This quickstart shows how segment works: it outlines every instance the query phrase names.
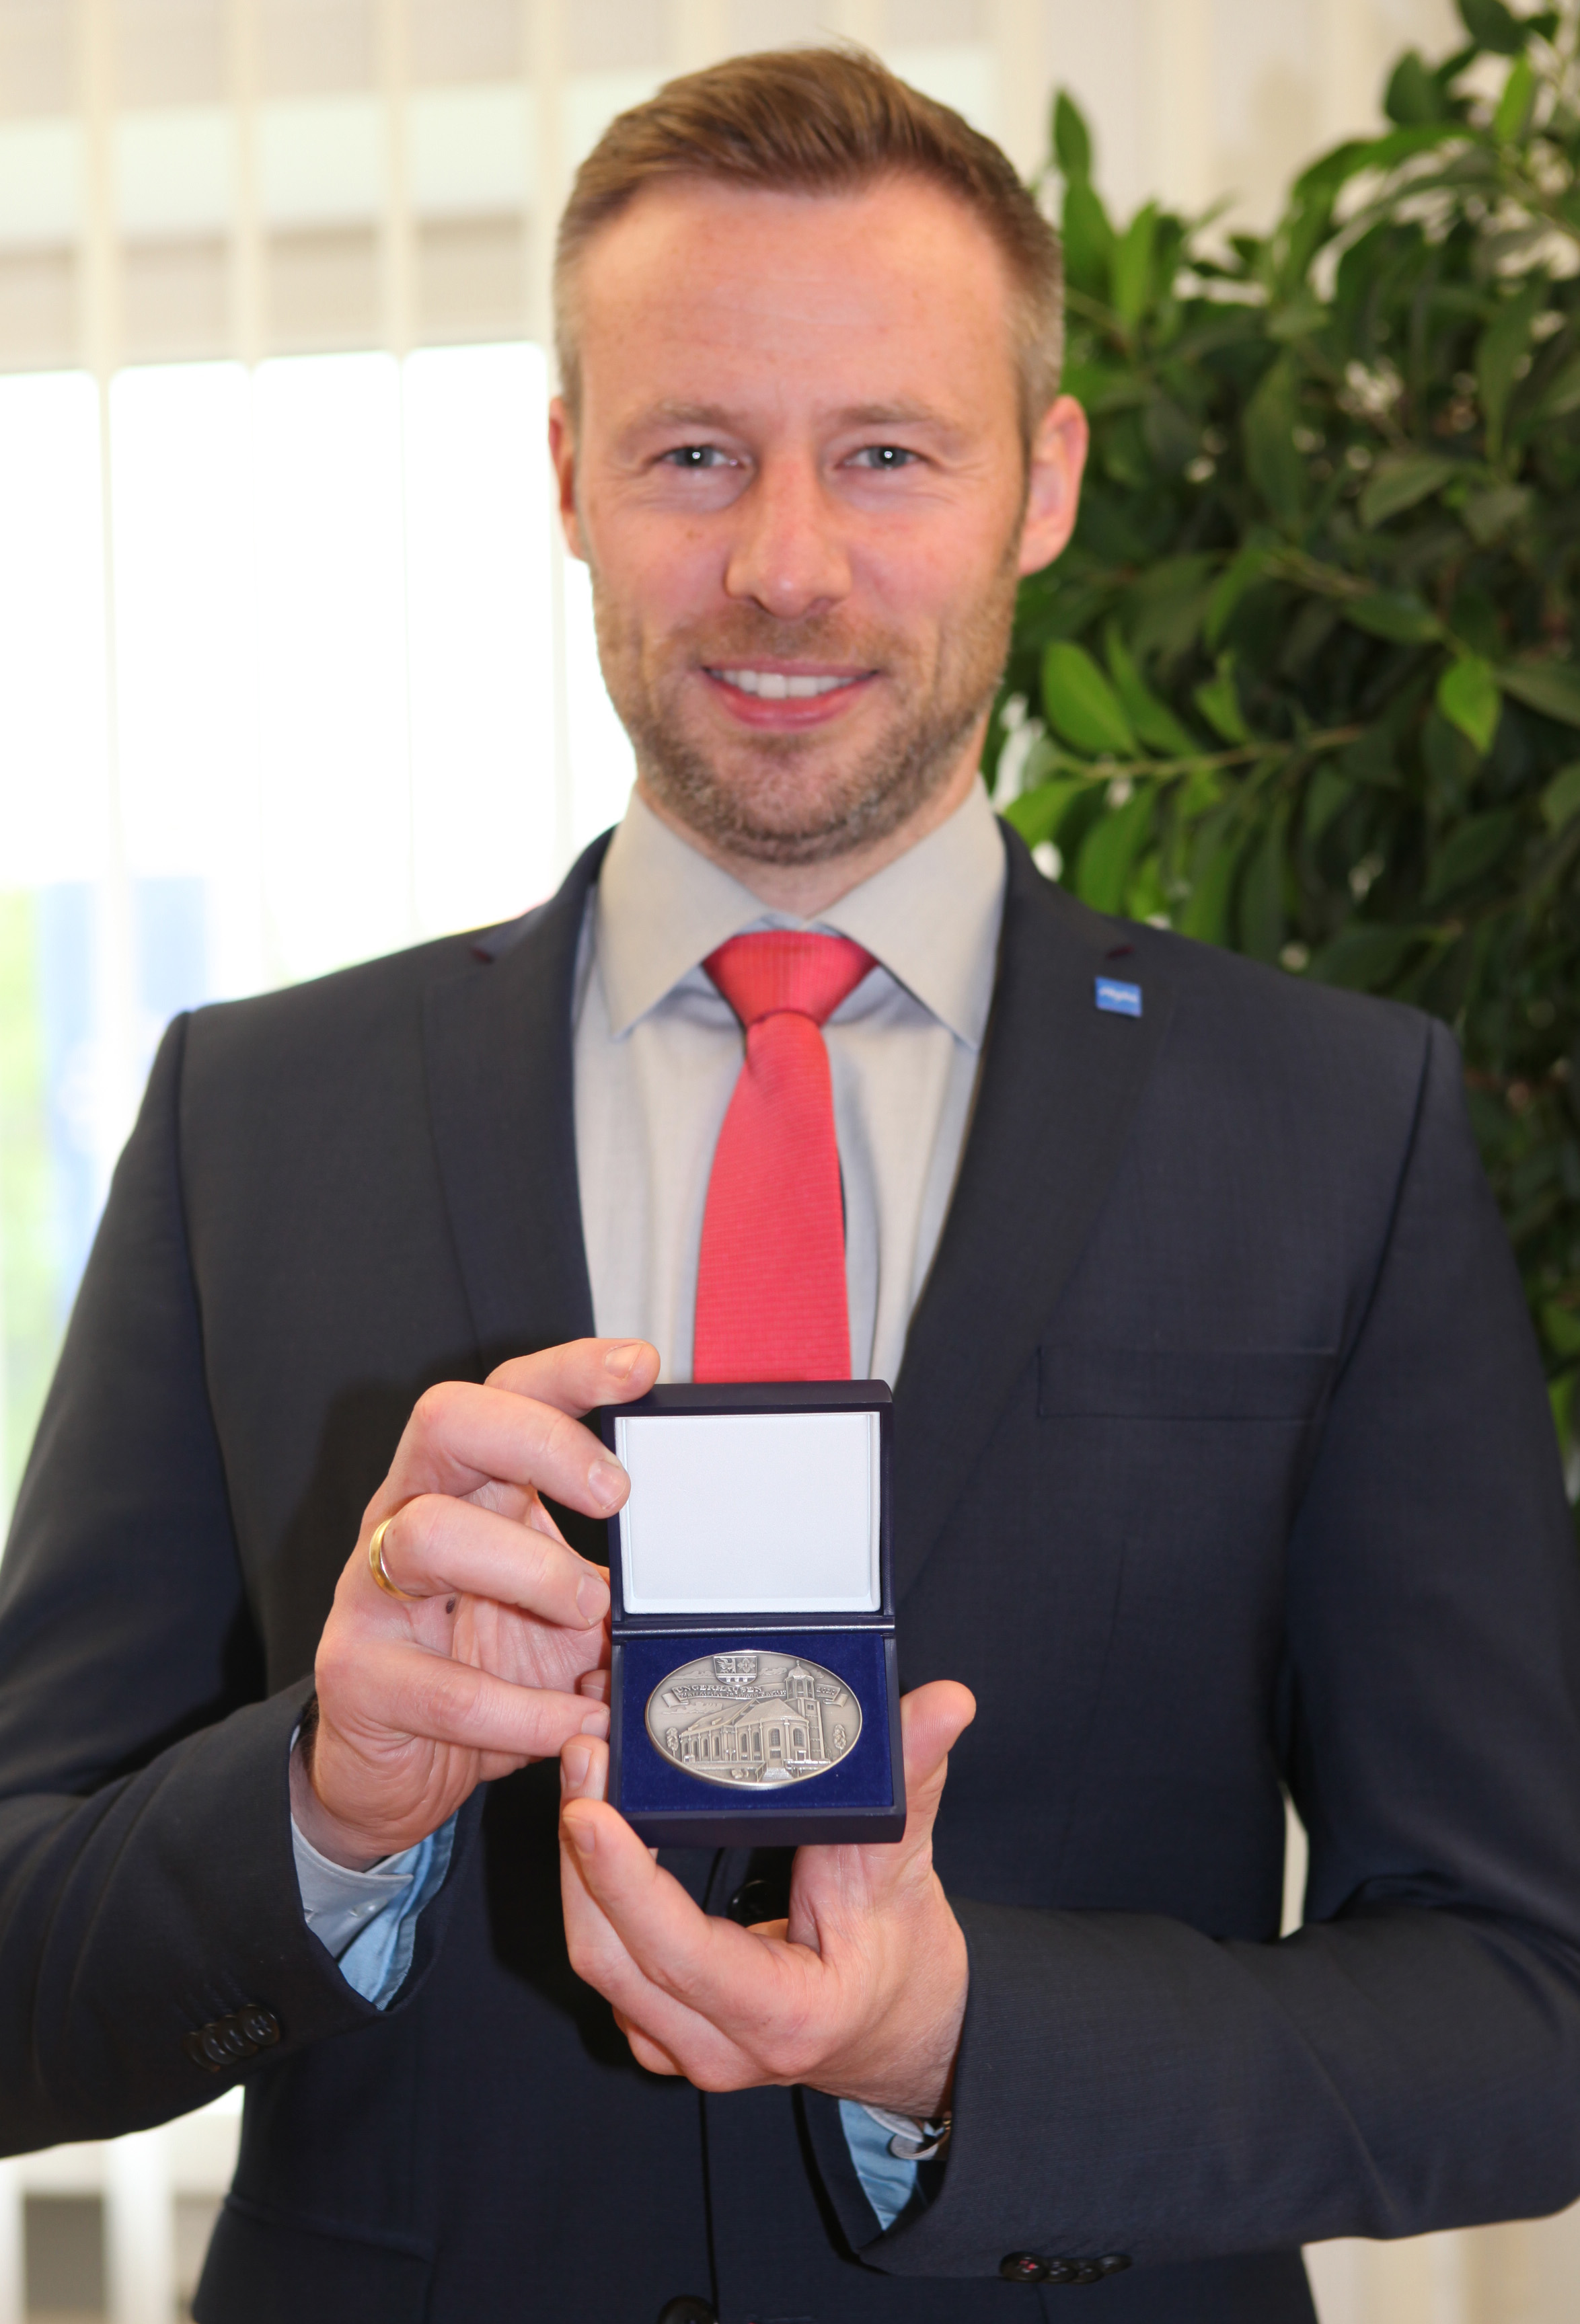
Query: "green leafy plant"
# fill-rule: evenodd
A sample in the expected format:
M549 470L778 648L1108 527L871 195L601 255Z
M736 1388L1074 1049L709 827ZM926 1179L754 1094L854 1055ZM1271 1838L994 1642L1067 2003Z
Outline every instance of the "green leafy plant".
M1300 174L1271 233L1228 235L1149 205L1119 225L1096 191L1089 131L1067 94L1055 100L1048 190L1059 196L1070 312L1067 385L1091 417L1094 452L1076 537L1058 564L1024 583L988 756L999 798L1049 871L1089 902L1237 948L1296 975L1405 999L1450 1021L1464 1045L1474 1121L1537 1321L1573 1479L1580 1455L1580 676L1575 632L1580 580L1580 2L1520 18L1499 0L1458 0L1467 40L1439 64L1407 54L1387 84L1388 130L1327 152Z

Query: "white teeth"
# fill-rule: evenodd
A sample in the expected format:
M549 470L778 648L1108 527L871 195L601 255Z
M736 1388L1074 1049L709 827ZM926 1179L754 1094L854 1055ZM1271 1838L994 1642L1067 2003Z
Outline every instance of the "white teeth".
M820 696L853 681L838 677L788 676L781 672L744 669L725 669L717 673L725 682L745 693L766 699L807 698Z

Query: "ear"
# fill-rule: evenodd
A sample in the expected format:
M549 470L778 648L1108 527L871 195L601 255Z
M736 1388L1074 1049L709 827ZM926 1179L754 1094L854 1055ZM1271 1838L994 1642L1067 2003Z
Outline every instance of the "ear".
M1029 460L1026 507L1021 530L1018 570L1022 576L1040 570L1064 550L1074 530L1089 438L1086 415L1072 396L1062 395L1046 410L1033 436Z
M559 510L567 549L574 557L587 562L576 499L576 465L577 452L574 420L563 398L557 395L551 401L549 419L550 452L556 476Z

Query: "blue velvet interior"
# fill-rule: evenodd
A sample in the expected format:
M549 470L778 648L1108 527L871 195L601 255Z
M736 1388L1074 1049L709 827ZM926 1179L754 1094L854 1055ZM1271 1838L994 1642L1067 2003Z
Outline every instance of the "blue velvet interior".
M762 1634L696 1634L628 1637L622 1642L622 1739L617 1804L625 1815L692 1811L701 1814L810 1813L845 1807L881 1808L893 1802L883 1634L867 1629L848 1632ZM654 1748L645 1726L646 1705L656 1685L680 1665L703 1655L758 1649L798 1655L832 1672L849 1686L862 1707L863 1725L855 1745L836 1766L818 1776L765 1790L750 1784L720 1784L677 1767Z

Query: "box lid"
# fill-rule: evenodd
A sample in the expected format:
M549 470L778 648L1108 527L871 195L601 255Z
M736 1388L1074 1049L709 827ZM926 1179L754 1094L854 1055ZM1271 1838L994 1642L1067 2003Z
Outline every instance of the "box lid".
M885 1382L832 1381L663 1385L636 1402L600 1412L601 1434L633 1478L627 1506L608 1522L613 1625L616 1632L892 1628L890 1448L892 1399Z

